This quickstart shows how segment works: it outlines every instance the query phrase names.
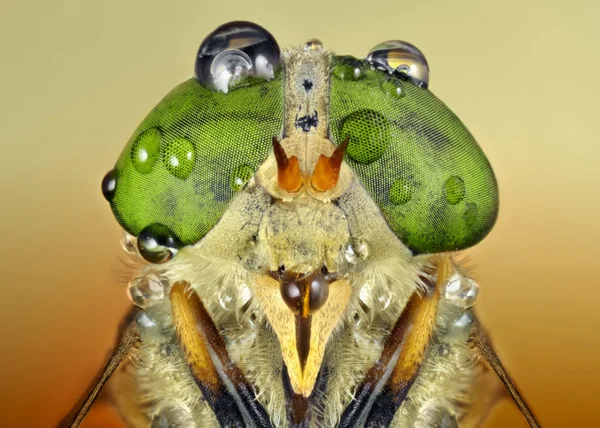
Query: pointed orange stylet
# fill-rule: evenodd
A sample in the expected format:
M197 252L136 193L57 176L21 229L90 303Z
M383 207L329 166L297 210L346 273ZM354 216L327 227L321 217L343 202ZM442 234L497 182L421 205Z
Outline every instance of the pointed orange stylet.
M335 187L338 181L342 162L349 142L349 137L347 137L335 150L330 157L321 154L316 163L311 179L311 183L314 189L321 192L329 190Z
M278 169L278 183L281 188L291 193L298 191L301 187L303 183L303 179L297 156L288 157L280 143L276 137L273 137L273 147Z

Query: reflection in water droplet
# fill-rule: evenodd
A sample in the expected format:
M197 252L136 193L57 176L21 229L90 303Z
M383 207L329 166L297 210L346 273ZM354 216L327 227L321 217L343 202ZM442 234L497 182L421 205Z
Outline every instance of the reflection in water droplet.
M347 151L348 156L353 160L362 164L369 164L377 160L382 156L389 144L391 139L391 126L387 119L377 112L373 110L358 110L347 116L341 124L340 133L341 138L349 137L350 139Z
M181 179L186 179L193 169L195 158L195 152L193 144L185 138L176 138L165 147L162 155L163 163L166 169L174 176Z
M181 242L169 228L159 223L155 223L142 230L138 236L137 242L138 250L142 257L151 263L163 263L172 259L177 253L182 246Z
M223 290L219 290L218 295L217 295L219 303L222 308L227 311L231 310L232 306L233 297L229 294L227 293Z
M152 128L141 133L132 146L131 153L131 159L134 166L137 171L142 174L147 174L151 172L160 153L161 139L162 135L158 129Z
M333 75L341 80L348 81L357 81L363 79L366 75L366 67L364 63L352 57L340 57L338 61L333 68Z
M254 174L254 169L247 165L240 165L232 170L230 177L230 186L232 190L237 192L242 190L246 184Z
M413 187L411 182L406 179L400 178L396 179L390 188L389 193L389 198L392 203L396 205L401 205L407 203L412 197L413 191Z
M433 427L440 428L458 428L458 423L455 415L452 414L447 408L440 405L439 401L432 401L425 403L419 410L417 420L415 421L414 428L429 428Z
M384 93L394 98L401 98L406 95L401 81L397 79L392 78L385 80L382 84L382 89Z
M128 285L127 294L132 303L143 309L150 307L162 301L165 295L165 289L168 285L168 282L162 279L156 274L149 274L142 277L131 280Z
M479 293L479 285L472 279L464 277L456 272L447 282L445 294L446 300L453 305L466 309L474 305Z
M113 199L116 191L117 179L118 174L116 169L113 169L106 174L102 180L101 187L103 195L108 202L111 202Z
M456 205L464 199L466 192L465 185L463 181L460 177L456 176L452 176L447 179L444 185L445 197L449 204Z
M373 65L390 73L401 73L410 77L413 82L422 87L427 88L430 80L429 68L425 57L421 51L413 45L407 42L396 40L390 40L374 47L369 53L366 59Z
M466 206L465 211L463 214L463 218L468 226L470 227L474 225L477 221L478 215L478 208L476 204L474 203L467 203Z
M323 43L319 40L315 38L316 39L311 39L306 42L304 46L304 50L309 51L318 51L323 49Z
M150 428L171 428L177 426L177 427L194 428L198 427L193 417L192 410L186 405L180 403L176 403L159 409L152 417Z
M247 76L251 75L265 79L272 79L280 60L280 50L273 36L265 29L254 23L237 21L222 25L205 38L199 49L195 66L196 79L205 86L226 93Z

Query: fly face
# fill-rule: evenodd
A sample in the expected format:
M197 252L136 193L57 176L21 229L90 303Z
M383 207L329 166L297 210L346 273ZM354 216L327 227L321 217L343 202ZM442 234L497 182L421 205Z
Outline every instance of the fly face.
M126 248L148 262L129 286L129 296L136 306L103 379L112 373L127 354L131 357L118 371L110 389L127 423L133 426L253 426L334 427L374 426L421 427L475 423L482 410L481 374L494 370L506 385L512 385L471 310L479 289L449 253L475 245L491 230L498 212L497 184L487 158L459 119L428 90L430 68L420 50L406 42L392 41L377 45L364 60L331 54L316 39L301 47L281 51L272 35L254 23L236 22L219 27L204 40L198 52L194 77L169 93L139 126L101 187L126 235ZM536 423L518 394L508 388L532 426ZM84 404L76 421L88 410Z

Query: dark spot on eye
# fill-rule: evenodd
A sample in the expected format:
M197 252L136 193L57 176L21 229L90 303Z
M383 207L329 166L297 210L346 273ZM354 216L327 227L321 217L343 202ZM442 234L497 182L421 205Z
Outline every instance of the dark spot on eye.
M304 80L303 84L304 90L308 92L309 91L312 89L313 85L312 81L308 80Z
M295 123L295 127L302 129L303 132L309 132L312 127L316 128L318 124L318 112L315 110L313 115L307 115L300 117L296 116Z

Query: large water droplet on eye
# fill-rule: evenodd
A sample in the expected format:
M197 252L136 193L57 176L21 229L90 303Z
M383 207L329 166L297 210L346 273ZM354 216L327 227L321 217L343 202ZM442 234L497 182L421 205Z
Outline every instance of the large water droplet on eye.
M448 281L446 288L445 295L447 302L464 309L469 308L474 305L479 293L479 285L473 279L467 278L457 273L455 273Z
M138 236L137 241L138 249L143 258L152 263L163 263L172 259L178 252L182 245L174 233L167 227L159 223L155 223L142 230Z
M270 79L274 77L274 73L279 64L280 58L280 50L274 38L268 31L254 23L239 21L222 25L205 38L199 49L195 66L195 72L197 80L206 86L226 93L245 77L251 75L265 79Z
M117 170L113 169L107 173L104 177L102 181L101 187L103 195L108 202L112 202L116 191L117 181Z
M390 142L391 138L391 127L387 119L377 112L373 110L359 110L352 113L345 118L341 125L340 132L340 137L344 138L349 137L350 139L347 151L348 156L353 160L362 164L369 164L379 159L383 154Z
M396 205L402 205L408 202L412 197L413 191L413 187L412 182L406 179L400 178L396 179L390 188L389 193L389 198L392 203Z
M254 169L247 165L240 165L232 170L230 177L230 186L232 190L237 192L242 190L246 184L254 174Z
M127 294L132 303L141 309L145 309L161 302L164 298L165 294L165 290L168 286L168 282L155 274L149 274L142 277L131 280L128 285Z
M332 71L334 76L341 80L348 81L357 81L363 79L366 75L366 68L365 64L361 61L355 58L351 57L340 57L335 64Z
M159 156L161 143L161 133L156 127L143 132L138 136L131 149L131 159L134 166L137 171L142 174L147 174L151 172L155 163Z
M304 50L307 51L318 51L323 49L323 43L319 40L315 38L307 41L304 46Z
M460 177L456 176L452 176L447 179L444 185L444 190L446 199L450 204L455 205L462 201L464 199L466 192L464 181Z
M164 148L162 156L163 163L166 169L174 176L181 179L186 179L189 175L194 167L195 153L194 147L192 143L186 139L182 138L176 138Z
M409 77L414 83L425 88L429 86L430 76L429 67L426 59L423 53L413 45L407 42L396 40L390 40L374 47L369 53L366 60L375 66L390 73L397 73Z

